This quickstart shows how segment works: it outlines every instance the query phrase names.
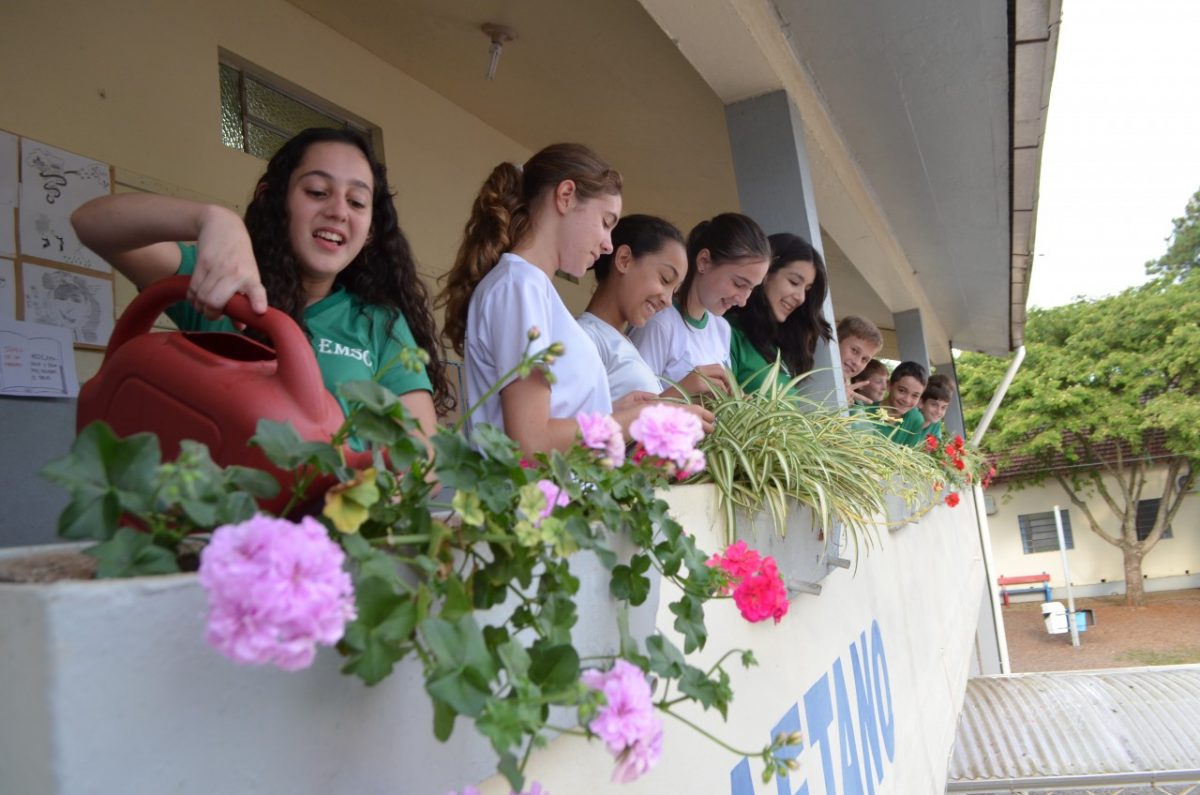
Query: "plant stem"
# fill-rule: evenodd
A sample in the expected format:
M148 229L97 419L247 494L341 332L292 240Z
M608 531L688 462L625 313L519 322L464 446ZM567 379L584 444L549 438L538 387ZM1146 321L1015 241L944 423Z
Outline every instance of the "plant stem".
M685 718L665 707L659 706L662 711L678 720L688 726L716 744L738 756L754 757L760 755L760 751L746 751L735 748L719 738L702 728L697 724Z

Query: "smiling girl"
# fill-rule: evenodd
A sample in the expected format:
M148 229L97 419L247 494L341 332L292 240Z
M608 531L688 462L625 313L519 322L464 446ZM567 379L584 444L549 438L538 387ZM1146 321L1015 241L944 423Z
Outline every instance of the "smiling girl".
M761 285L753 291L745 306L732 308L727 316L732 327L731 353L732 373L746 390L755 390L764 382L769 367L779 355L781 362L780 383L785 383L795 376L812 370L815 347L819 341L832 339L832 328L821 312L827 289L826 271L822 257L806 239L787 233L780 233L769 236L772 258L767 275Z
M731 307L744 305L751 292L766 277L771 255L767 237L753 220L741 214L725 213L696 225L687 238L689 269L672 308L654 315L642 328L631 331L630 337L646 362L667 387L677 384L686 389L684 380L695 370L714 374L707 382L728 389L724 370L729 366L731 334L729 323L721 316Z
M497 166L482 186L464 231L464 237L438 303L446 308L445 336L465 362L468 407L484 400L469 422L496 424L528 453L567 449L576 441L578 412L611 414L625 428L644 404L635 396L613 409L607 377L596 348L561 300L551 279L559 271L580 278L601 256L612 252L611 233L621 214L622 176L587 147L576 144L556 144L541 150L520 167L507 162ZM553 384L540 369L522 377L502 378L519 364L526 350L538 352L553 343L562 343L565 352L552 363Z
M290 315L310 338L327 389L336 396L341 382L376 378L398 396L428 435L436 425L436 410L452 405L428 300L407 241L399 227L383 165L376 160L367 139L353 130L316 128L303 131L280 148L258 182L244 220L223 207L150 194L119 194L88 201L71 218L79 239L140 288L177 273L191 276L187 301L168 309L168 314L183 330L236 330L221 312L234 293L246 293L255 312L262 314L269 305ZM430 363L418 374L394 364L400 351L416 344L429 353Z

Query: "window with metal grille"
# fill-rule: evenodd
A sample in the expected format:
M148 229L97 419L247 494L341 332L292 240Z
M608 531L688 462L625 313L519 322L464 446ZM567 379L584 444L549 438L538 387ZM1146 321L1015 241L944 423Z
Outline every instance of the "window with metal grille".
M284 82L223 53L219 66L221 133L224 144L268 161L287 140L308 127L354 128L371 138L371 126L352 118L348 113L310 95L302 96L302 90L285 86Z
M1161 498L1139 500L1137 507L1136 520L1136 528L1138 541L1144 541L1152 531L1159 507ZM1169 524L1160 538L1165 539L1173 537L1171 528Z
M1028 554L1047 551L1055 551L1059 549L1056 527L1053 510L1042 513L1023 514L1018 516L1018 520L1024 553ZM1065 542L1067 549L1073 549L1073 539L1068 509L1060 509Z

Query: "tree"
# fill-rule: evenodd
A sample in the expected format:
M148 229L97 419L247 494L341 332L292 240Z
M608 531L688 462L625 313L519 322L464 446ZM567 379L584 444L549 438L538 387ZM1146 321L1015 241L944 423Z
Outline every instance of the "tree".
M1200 271L1200 189L1191 198L1186 207L1184 217L1173 219L1173 232L1169 239L1169 248L1163 256L1146 264L1147 273L1151 275L1164 275L1176 277L1195 269Z
M1143 603L1142 562L1171 523L1195 479L1200 456L1200 268L1172 270L1142 286L1129 289L1116 296L1030 312L1026 332L1027 356L985 439L985 449L998 455L1001 472L1019 458L1024 462L1010 481L1019 487L1054 479L1088 520L1089 529L1123 552L1127 605ZM976 354L962 354L957 366L968 425L977 423L1008 362ZM1138 541L1136 526L1137 506L1145 491L1148 468L1165 467L1166 479L1154 524L1146 539ZM1121 520L1116 533L1098 522L1093 507L1097 498Z

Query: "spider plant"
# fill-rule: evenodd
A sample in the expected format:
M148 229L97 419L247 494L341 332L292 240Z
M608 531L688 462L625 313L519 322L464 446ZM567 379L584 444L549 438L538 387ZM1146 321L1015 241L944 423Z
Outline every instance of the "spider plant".
M707 457L707 468L696 480L715 483L726 520L726 541L733 543L738 510L750 515L764 508L770 511L777 533L785 535L789 498L812 509L818 527L829 528L840 522L857 552L861 542L870 547L880 515L886 513L885 496L893 492L914 506L939 477L928 455L892 442L866 426L874 420L850 415L798 395L795 387L811 373L802 374L784 383L777 378L781 365L778 359L770 368L761 387L749 393L735 383L729 395L719 392L705 402L716 416L715 427L701 445Z

